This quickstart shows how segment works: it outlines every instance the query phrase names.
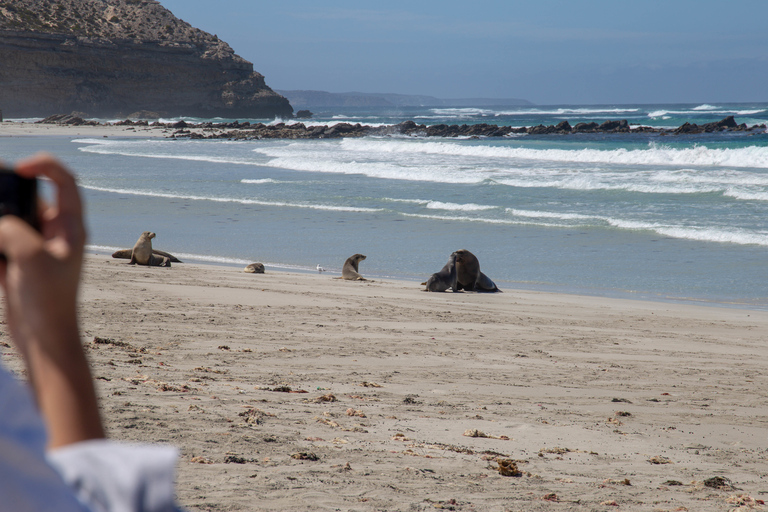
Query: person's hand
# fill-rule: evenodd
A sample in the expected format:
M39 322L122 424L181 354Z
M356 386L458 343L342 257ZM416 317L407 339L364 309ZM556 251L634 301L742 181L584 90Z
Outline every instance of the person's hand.
M6 256L6 262L0 263L0 282L6 293L7 321L14 340L22 353L26 353L28 343L44 343L55 342L56 338L64 332L76 330L76 300L82 262L85 233L82 218L82 207L74 177L60 164L49 156L42 155L16 164L16 173L27 178L42 176L49 178L57 187L57 204L47 205L40 201L39 210L41 234L17 217L11 216L0 217L0 252Z
M7 215L0 218L0 251L7 259L0 264L0 283L5 293L6 320L13 341L25 360L40 409L48 423L51 446L58 446L103 435L90 374L80 341L77 314L77 297L85 240L82 205L74 177L58 162L50 156L43 155L17 163L17 174L28 178L41 176L50 179L56 188L56 203L51 205L40 202L40 234L18 217Z

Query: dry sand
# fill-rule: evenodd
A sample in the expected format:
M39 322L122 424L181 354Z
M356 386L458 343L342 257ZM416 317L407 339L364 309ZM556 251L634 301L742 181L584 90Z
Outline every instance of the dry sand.
M176 264L171 269L133 266L105 255L88 257L81 306L83 338L93 365L108 432L115 439L173 444L180 448L178 499L190 511L316 510L406 511L442 509L468 511L563 510L664 510L719 511L763 506L756 500L768 500L768 379L766 375L768 312L505 290L504 294L424 293L418 283L393 281L349 282L322 275L275 272L248 275L239 268ZM19 358L4 344L6 365L19 369ZM499 461L513 471L518 476L501 475Z
M168 137L176 130L163 127L102 125L92 126L85 125L81 126L75 126L52 124L43 124L31 122L17 122L5 121L0 123L0 137L41 136L100 137Z

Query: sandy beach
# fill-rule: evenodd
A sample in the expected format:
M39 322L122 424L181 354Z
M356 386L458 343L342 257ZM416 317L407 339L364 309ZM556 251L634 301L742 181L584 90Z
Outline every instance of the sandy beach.
M175 130L163 127L137 126L120 126L108 124L74 126L57 124L46 124L31 122L6 121L0 123L0 137L45 136L96 137L166 137L171 135Z
M759 508L768 495L768 378L765 373L767 312L507 290L503 294L424 293L418 283L393 281L347 282L326 274L244 273L243 269L181 263L169 268L135 267L106 255L88 256L80 306L83 340L92 363L108 431L117 440L168 443L179 447L178 499L192 511L303 510L627 510L712 511ZM5 364L18 371L21 362L2 333Z

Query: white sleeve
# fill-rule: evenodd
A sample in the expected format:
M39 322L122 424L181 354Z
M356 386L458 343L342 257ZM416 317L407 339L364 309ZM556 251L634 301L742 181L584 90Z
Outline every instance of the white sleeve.
M178 454L175 448L157 445L124 444L106 440L92 440L70 445L50 451L47 456L49 461L79 498L96 512L173 512L179 510L176 506L174 488L175 466Z
M171 512L177 510L174 499L174 479L178 452L173 447L118 443L101 438L65 446L49 452L48 459L81 500L97 512Z
M0 509L18 512L87 512L86 507L78 501L71 489L65 484L61 477L47 462L45 454L46 435L44 426L28 388L15 379L10 373L0 366Z

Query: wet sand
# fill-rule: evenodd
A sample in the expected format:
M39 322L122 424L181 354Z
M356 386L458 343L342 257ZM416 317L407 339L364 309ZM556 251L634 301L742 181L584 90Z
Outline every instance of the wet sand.
M114 439L175 444L179 449L178 498L190 511L311 510L665 510L716 511L755 506L768 497L768 379L766 375L768 312L506 290L501 294L425 293L417 283L393 281L347 282L325 274L245 273L239 268L175 263L170 269L132 266L125 260L88 256L80 310L83 338L93 365L108 431ZM6 346L4 361L18 370L19 358Z

